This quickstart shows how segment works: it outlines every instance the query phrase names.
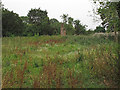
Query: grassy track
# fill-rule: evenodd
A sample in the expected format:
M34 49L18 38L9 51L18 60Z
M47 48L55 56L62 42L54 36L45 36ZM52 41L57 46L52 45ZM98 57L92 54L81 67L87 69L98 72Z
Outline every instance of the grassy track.
M100 88L113 87L117 87L117 81L118 79L116 74L118 70L117 67L117 57L118 59L117 51L118 45L110 38L108 39L107 37L103 36L98 37L94 36L63 36L65 37L59 36L42 36L38 37L9 37L3 38L2 47L2 54L3 54L2 58L3 74L2 76L3 88L13 88L20 87L25 88L23 87L36 88L60 88L58 87L65 88L69 88L73 87L82 88Z

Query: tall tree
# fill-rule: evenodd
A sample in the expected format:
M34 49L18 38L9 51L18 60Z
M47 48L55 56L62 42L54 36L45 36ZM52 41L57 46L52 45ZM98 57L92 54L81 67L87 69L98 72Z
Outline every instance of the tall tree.
M42 23L43 20L47 17L49 17L47 15L47 11L46 10L44 11L39 8L37 9L32 9L28 12L27 16L29 17L29 22L33 24L38 24Z
M74 19L72 17L68 17L68 21L67 19L68 23L66 26L67 34L70 35L74 35L75 33L75 28L73 27Z
M75 20L74 23L75 27L76 27L80 24L80 20Z
M78 35L81 34L85 34L86 29L84 24L83 26L80 22L80 20L75 20L74 23L75 29L76 31L74 32Z
M119 19L116 7L117 5L117 3L113 2L108 2L104 4L106 5L105 6L101 8L98 9L98 14L100 14L101 18L103 21L102 25L103 24L106 28L107 26L108 30L114 31L116 35L117 28L118 30L117 26L119 22L118 19ZM102 6L103 6L103 5L102 4Z
M74 35L75 33L75 28L72 26L74 25L68 24L65 25L66 30L66 34L69 35Z
M62 15L61 16L62 20L63 18L63 23L66 24L67 24L68 18L68 14L64 14Z
M73 27L74 19L72 17L68 17L68 14L64 14L62 15L61 16L61 17L63 21L64 27L66 31L67 35L71 35L75 34L75 28Z
M20 18L22 19L23 23L29 24L29 20L28 16L21 16Z
M73 23L74 19L72 17L68 17L68 24L73 25Z
M53 18L54 19L50 19L50 23L51 31L54 35L57 34L57 35L60 34L60 29L61 25L57 19Z
M117 10L119 18L120 20L120 0L117 5Z
M99 7L98 9L97 7L97 12L100 16L103 22L102 23L103 26L107 28L108 31L114 31L115 33L115 39L117 42L117 37L116 32L119 31L120 26L119 11L119 3L117 2L113 2L110 0L106 0L101 2L100 0L94 0L95 2L94 3L98 2L100 6Z
M6 10L8 9L3 8L2 11L2 22L3 32L3 36L9 36L13 35L18 36L22 35L23 29L23 24L21 19L18 14L17 14L12 11Z
M48 29L49 25L48 27L49 21L49 17L47 15L47 11L46 10L44 11L39 8L37 9L31 9L28 14L27 16L29 17L29 23L33 24L33 25L37 28L33 31L40 34L38 35L49 34L47 32L49 31L46 31L50 29Z

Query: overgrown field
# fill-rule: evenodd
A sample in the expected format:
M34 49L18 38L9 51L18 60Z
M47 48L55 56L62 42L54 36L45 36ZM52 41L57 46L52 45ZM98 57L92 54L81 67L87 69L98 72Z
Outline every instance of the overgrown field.
M113 37L98 36L100 37L90 35L88 36L84 36L80 35L82 36L56 36L24 37L7 37L3 38L2 47L2 87L5 88L27 88L25 87L34 88L87 88L102 88L113 87L117 87L119 86L118 69L118 44L113 41Z

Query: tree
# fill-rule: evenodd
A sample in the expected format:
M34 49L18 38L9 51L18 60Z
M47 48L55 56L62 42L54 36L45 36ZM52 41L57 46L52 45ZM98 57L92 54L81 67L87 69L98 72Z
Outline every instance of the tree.
M34 24L41 24L44 20L47 16L48 18L47 14L47 11L46 10L44 11L39 8L37 9L31 9L27 15L29 18L29 23Z
M72 17L68 17L68 14L63 14L62 16L61 14L62 21L63 19L64 28L66 31L67 35L74 35L75 33L75 28L73 27L74 19Z
M49 30L48 32L49 28L48 30L49 24L49 17L47 15L47 11L46 10L44 11L39 8L37 9L31 9L28 14L27 16L29 17L29 23L35 25L33 26L37 26L36 27L34 31L35 33L39 33L39 35L48 34Z
M21 36L23 31L23 24L21 19L18 14L14 13L13 11L9 11L9 10L3 8L2 11L2 22L3 32L3 36L9 36L13 35L17 36Z
M65 24L66 30L66 34L69 35L74 35L75 33L75 28L70 24Z
M107 28L107 31L114 31L115 33L115 41L119 41L117 40L117 36L116 32L119 31L120 31L119 27L120 29L120 22L119 13L119 9L120 5L119 7L120 2L118 3L119 2L114 2L107 0L106 0L102 2L100 0L94 0L95 2L93 3L96 3L96 1L98 2L100 6L99 5L99 9L98 7L97 10L98 16L99 14L103 22L102 21L102 25L106 28Z
M56 35L60 34L60 29L61 25L57 19L53 18L54 19L50 19L50 23L51 31L53 34L54 35L55 35L58 34Z
M95 27L97 28L93 31L98 33L103 32L104 34L105 30L104 27L98 26L99 27Z
M32 24L25 24L24 22L24 27L23 25L24 29L23 36L33 36L37 33L35 33L36 26Z
M74 19L72 17L68 17L68 24L73 25L73 23Z
M67 24L68 18L68 14L64 14L62 15L61 16L62 20L63 18L63 23L66 24Z
M100 14L101 18L103 21L103 23L102 23L104 26L105 28L106 26L109 31L114 31L115 33L116 34L118 22L119 22L118 19L119 19L116 7L117 3L113 2L107 2L105 6L106 7L99 8L98 10L98 14Z
M74 23L76 31L74 32L78 35L81 34L85 34L86 28L85 30L85 25L80 24L80 20L75 20Z
M80 23L80 20L75 20L74 23L76 29L77 27Z
M119 18L120 20L120 0L117 5L117 10Z
M72 17L68 17L67 19L68 23L69 24L65 25L66 31L67 29L67 34L70 35L74 35L75 33L75 28L73 27L74 19Z
M20 17L23 23L28 24L29 24L29 20L28 16L22 16Z

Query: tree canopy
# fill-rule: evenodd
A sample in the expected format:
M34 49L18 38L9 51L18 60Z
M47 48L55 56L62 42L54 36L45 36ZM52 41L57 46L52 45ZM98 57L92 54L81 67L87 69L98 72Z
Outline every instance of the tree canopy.
M3 32L3 36L9 36L13 35L17 36L22 34L23 30L23 24L21 19L18 14L17 14L12 11L7 10L9 9L4 9L3 7L2 12L2 24Z
M76 31L75 31L77 35L81 34L85 34L86 29L84 24L83 26L80 22L80 20L75 20L74 23Z
M78 34L76 35L83 34L84 34L86 30L85 25L82 25L80 22L80 20L73 20L75 19L71 17L70 18L68 14L64 14L60 16L62 18L63 22L59 22L58 20L54 18L50 19L48 16L48 12L45 10L41 10L40 8L36 9L37 8L29 10L28 14L26 15L28 16L20 16L12 11L10 11L7 9L3 8L2 18L3 20L3 36L34 36L38 35L36 36L45 35L59 35L60 33L61 28L61 24L64 23L64 27L66 31L67 35L71 35Z
M102 25L106 28L107 28L108 31L115 31L115 32L119 30L120 26L120 22L119 19L120 21L119 15L120 17L119 13L120 15L120 8L119 10L120 4L120 2L114 2L107 0L101 2L100 0L94 0L95 2L94 3L98 2L100 6L99 7L98 9L97 7L97 12L100 16L103 22L102 21Z
M104 33L105 32L105 28L100 26L97 26L95 30L94 31L98 33L103 32Z

